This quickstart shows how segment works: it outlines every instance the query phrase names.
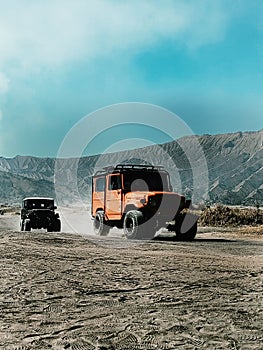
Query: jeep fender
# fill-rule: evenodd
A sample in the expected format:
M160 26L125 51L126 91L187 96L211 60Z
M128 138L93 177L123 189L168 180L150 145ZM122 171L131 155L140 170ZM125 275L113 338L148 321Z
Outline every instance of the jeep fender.
M123 219L127 213L132 210L139 211L139 209L134 205L133 205L130 204L126 206L123 212Z

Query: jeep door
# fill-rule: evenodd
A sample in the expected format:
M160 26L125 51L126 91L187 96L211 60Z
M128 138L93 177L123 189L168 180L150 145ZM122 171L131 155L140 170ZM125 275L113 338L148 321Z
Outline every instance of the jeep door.
M92 200L92 215L95 216L97 210L104 210L105 189L105 176L100 176L102 177L97 177L93 179L93 183Z
M106 197L106 214L109 220L117 220L121 219L122 213L122 178L121 174L114 174L108 176L107 186Z

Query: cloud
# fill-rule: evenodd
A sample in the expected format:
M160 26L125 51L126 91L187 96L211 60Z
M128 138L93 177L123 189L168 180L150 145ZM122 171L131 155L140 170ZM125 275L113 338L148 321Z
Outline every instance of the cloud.
M162 2L141 0L127 1L99 0L95 2L82 0L71 1L61 0L32 1L28 0L11 0L1 5L0 22L0 65L6 65L12 62L17 62L22 66L31 67L41 65L57 66L78 60L87 60L96 58L97 56L114 55L118 52L127 52L131 55L157 44L163 39L177 40L187 46L194 48L222 39L227 25L226 6L224 0L208 0L182 1L166 0Z
M1 72L0 73L0 94L6 93L9 89L9 82L10 82L8 78Z

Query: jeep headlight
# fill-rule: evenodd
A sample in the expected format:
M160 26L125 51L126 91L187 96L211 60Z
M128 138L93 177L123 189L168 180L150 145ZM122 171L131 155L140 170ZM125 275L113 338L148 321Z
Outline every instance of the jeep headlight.
M141 202L144 206L146 204L146 200L147 199L144 198L140 199L140 204Z

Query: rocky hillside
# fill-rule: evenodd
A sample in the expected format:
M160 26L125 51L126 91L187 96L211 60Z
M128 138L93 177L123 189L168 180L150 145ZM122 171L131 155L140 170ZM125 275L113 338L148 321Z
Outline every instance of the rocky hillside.
M91 176L95 170L103 166L120 163L120 162L162 164L168 169L171 174L174 189L185 194L190 198L193 194L195 202L202 202L232 204L258 204L263 205L263 130L256 132L236 133L230 134L193 136L185 137L175 141L161 145L155 145L139 149L75 159L65 159L39 158L27 156L17 156L10 159L0 157L0 203L19 203L23 197L36 195L43 196L58 196L60 202L72 202L81 200L88 201L90 193ZM202 182L207 183L207 194L204 189ZM208 171L208 178L206 179L206 167ZM54 177L56 184L54 188Z

